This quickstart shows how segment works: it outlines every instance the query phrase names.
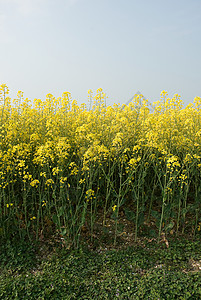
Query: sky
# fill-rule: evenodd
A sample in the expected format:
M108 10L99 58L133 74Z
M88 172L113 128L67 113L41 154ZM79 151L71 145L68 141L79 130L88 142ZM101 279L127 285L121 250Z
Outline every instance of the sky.
M87 93L90 88L95 96L97 88L102 88L108 97L107 104L125 103L139 90L151 103L160 99L160 94L163 89L168 92L169 97L179 94L185 105L192 103L196 96L201 96L201 0L76 0L0 0L0 84L6 83L10 90L10 97L15 98L19 90L24 91L24 97L32 100L36 98L44 100L48 93L52 93L56 97L60 97L65 90L72 94L72 98L77 100L78 104L87 103Z

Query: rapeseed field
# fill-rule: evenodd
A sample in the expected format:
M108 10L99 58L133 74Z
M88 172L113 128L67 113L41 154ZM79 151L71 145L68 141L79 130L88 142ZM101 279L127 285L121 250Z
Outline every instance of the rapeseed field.
M199 234L201 221L201 98L197 97L185 109L179 94L169 99L167 92L162 91L160 100L154 103L154 110L150 110L148 101L138 94L129 105L106 106L106 94L99 88L95 96L90 89L88 93L89 103L78 105L69 92L65 92L58 99L48 93L45 100L34 99L33 103L23 96L23 92L19 91L16 99L10 99L8 86L1 84L0 90L0 235L7 236L17 235L38 239L41 234L47 236L58 232L70 247L78 247L83 226L88 226L92 238L97 216L101 212L103 227L107 225L107 216L110 215L114 221L114 245L118 237L119 216L121 211L133 222L133 233L136 240L145 223L152 221L158 238L163 234L179 235L189 231L193 234Z

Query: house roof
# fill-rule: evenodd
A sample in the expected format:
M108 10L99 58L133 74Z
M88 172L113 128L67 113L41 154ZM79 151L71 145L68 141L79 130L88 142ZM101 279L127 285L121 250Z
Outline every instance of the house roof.
M128 106L126 105L130 105L128 104L134 100L134 98L135 98L139 95L141 95L140 100L139 106L142 106L142 100L146 100L146 99L143 94L139 91L137 91L134 95L134 96L130 98L131 99L127 101L125 105ZM148 106L152 112L153 108L154 110L153 104L152 106L151 102L148 101Z

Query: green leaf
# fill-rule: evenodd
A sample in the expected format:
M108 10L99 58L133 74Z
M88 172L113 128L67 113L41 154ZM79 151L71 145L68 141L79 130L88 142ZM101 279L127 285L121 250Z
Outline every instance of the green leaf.
M164 218L166 219L170 217L172 208L171 204L170 203L166 205L164 211Z
M117 209L114 211L113 212L111 215L111 219L115 220L118 219L117 213Z
M61 217L64 213L64 207L60 207L58 211L58 217Z
M171 230L174 226L175 225L174 222L172 222L170 223L165 226L165 230L167 231Z
M119 207L120 207L125 204L125 203L127 199L125 198L123 198L120 202Z
M160 220L161 216L159 212L157 211L155 211L151 210L151 214L155 219Z
M57 225L59 225L59 223L58 216L54 214L52 217L53 222Z
M134 221L135 219L135 213L132 211L126 208L124 210L126 218L130 221Z
M64 235L62 236L66 235L67 231L66 228L61 230L61 235Z

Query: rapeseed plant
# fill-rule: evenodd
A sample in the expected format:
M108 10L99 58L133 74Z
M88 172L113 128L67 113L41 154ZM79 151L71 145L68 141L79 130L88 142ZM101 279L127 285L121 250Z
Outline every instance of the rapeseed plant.
M12 234L10 223L16 224L12 230L16 230L22 235L24 228L29 237L36 232L36 238L41 230L45 233L49 232L46 226L56 226L69 244L78 247L82 227L86 220L90 223L91 237L93 231L98 209L103 209L103 225L106 226L106 214L115 209L115 230L114 243L118 235L117 227L119 220L119 208L130 204L134 212L134 223L135 241L144 221L144 215L148 212L148 219L154 215L159 237L164 229L172 229L173 219L175 224L175 231L184 233L187 215L194 217L193 231L199 230L198 222L201 212L201 205L200 201L201 189L200 183L201 177L200 169L201 163L201 97L196 97L193 103L184 108L181 98L177 93L171 100L166 91L162 91L160 100L154 104L154 111L150 111L148 103L141 95L136 96L129 105L120 105L106 106L106 94L99 88L94 96L92 90L88 91L89 108L84 104L79 106L69 92L63 92L62 97L56 98L51 94L47 94L45 101L34 99L33 103L19 90L16 99L10 100L8 87L3 83L0 87L0 226L6 235ZM35 223L30 227L30 221L35 219ZM153 210L158 206L158 212Z

